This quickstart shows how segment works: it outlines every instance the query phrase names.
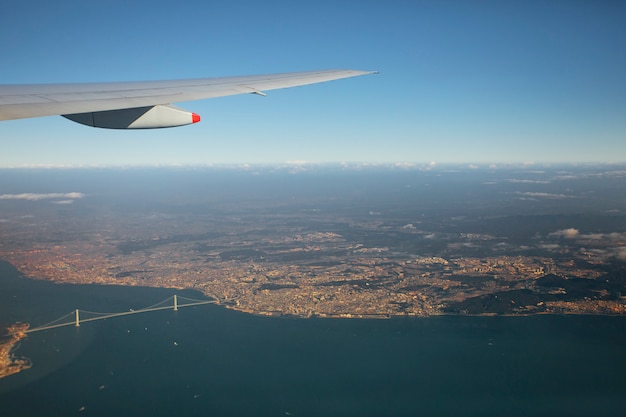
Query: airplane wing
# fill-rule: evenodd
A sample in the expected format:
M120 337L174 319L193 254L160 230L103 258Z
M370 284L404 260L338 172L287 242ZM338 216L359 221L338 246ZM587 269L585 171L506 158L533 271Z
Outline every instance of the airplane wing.
M171 103L250 93L265 95L264 91L305 85L374 73L376 72L349 70L325 70L318 71L249 76L222 77L180 80L96 83L14 85L0 85L0 120L6 120L53 115L61 115L73 121L90 126L119 129L173 127L197 122L201 119L197 114L178 108Z

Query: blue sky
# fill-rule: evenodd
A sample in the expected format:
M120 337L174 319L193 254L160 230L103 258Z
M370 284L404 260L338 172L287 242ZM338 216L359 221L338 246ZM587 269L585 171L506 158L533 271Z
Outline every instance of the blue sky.
M200 124L180 128L145 131L113 131L87 128L57 117L0 122L0 166L164 165L311 162L423 163L626 162L626 2L556 1L248 1L49 1L5 0L0 18L1 83L42 83L162 79L255 74L337 68L379 70L380 74L324 84L269 92L267 97L245 95L178 104L203 116Z

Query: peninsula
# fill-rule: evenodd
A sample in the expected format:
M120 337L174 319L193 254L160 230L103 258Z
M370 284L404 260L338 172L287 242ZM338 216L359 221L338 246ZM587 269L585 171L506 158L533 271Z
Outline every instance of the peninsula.
M19 358L14 355L14 351L19 345L20 341L26 337L26 330L28 329L29 325L25 323L17 323L7 326L0 326L0 378L8 376L22 371L31 367L31 362L25 358Z

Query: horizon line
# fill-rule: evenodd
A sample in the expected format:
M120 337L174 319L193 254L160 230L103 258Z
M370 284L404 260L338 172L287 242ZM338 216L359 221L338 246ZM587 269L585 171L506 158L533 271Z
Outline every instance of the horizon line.
M275 169L285 169L305 171L309 169L322 168L360 169L373 168L382 168L427 171L431 170L455 168L480 169L488 169L554 167L626 167L626 161L622 162L538 162L531 161L527 162L438 162L434 161L426 162L382 162L378 163L368 162L319 162L297 161L288 161L273 163L218 163L196 164L41 164L0 166L0 170L53 170L110 169L229 169L234 170Z

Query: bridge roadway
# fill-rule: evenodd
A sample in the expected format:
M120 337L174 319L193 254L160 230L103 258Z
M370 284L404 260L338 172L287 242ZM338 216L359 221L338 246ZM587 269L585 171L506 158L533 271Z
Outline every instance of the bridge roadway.
M47 324L41 326L26 330L25 333L29 333L67 326L73 325L77 327L82 323L127 315L170 309L176 311L180 308L215 303L215 300L197 300L175 295L151 306L139 309L113 313L100 313L81 310L77 309ZM80 314L81 312L85 314L94 314L98 316L92 317L81 319ZM60 321L72 316L74 316L73 320L68 322L58 323ZM161 305L173 299L173 304L163 306ZM179 298L187 302L183 304L178 303Z

